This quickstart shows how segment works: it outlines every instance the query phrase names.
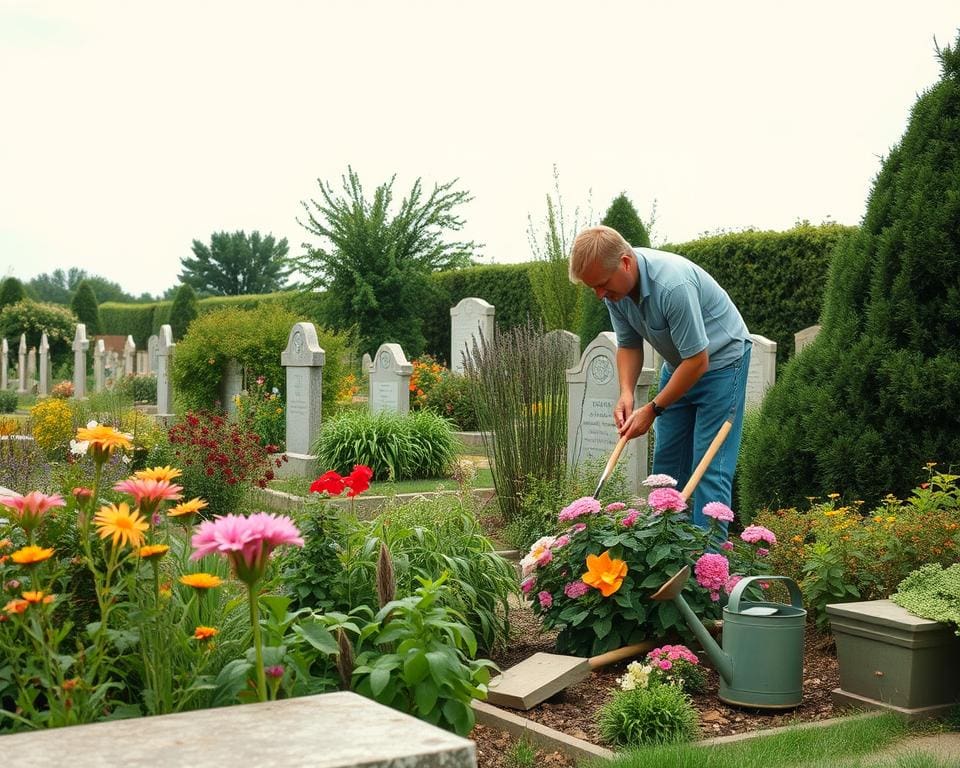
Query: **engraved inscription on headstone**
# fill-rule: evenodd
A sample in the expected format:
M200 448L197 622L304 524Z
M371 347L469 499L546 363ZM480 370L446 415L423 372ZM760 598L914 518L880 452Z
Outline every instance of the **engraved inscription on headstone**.
M371 412L390 411L405 414L409 412L409 389L412 372L412 365L406 358L400 345L391 343L381 345L374 357L374 362L369 371L369 403Z

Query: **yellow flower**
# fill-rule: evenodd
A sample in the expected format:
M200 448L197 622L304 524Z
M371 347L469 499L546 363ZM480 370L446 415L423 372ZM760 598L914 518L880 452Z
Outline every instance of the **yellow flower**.
M840 496L840 494L835 492L827 494L827 497L831 499L838 499Z
M131 510L125 502L118 505L111 504L103 506L93 519L102 540L112 536L112 545L140 547L144 540L144 534L149 528L148 522L141 517L138 510Z
M158 559L167 553L170 548L166 545L159 544L157 545L151 545L143 546L138 549L138 554L141 559Z
M618 591L621 586L628 569L627 565L624 561L610 558L609 549L598 556L589 554L586 559L587 572L581 576L583 582L600 590L603 597L608 597Z
M209 503L198 497L179 504L171 508L167 513L167 517L185 517L195 515L201 510L207 507Z
M76 440L80 442L87 442L94 455L94 460L103 461L117 448L121 448L125 450L132 450L133 447L130 436L120 432L113 428L105 425L95 425L91 427L77 429Z
M216 628L205 626L197 626L194 633L193 638L202 641L210 640L219 633Z
M0 436L9 436L18 431L19 422L15 419L9 418L0 419Z
M222 585L222 579L216 575L200 572L199 573L185 574L180 577L180 582L185 585L200 590L204 590L218 587Z
M168 466L143 469L134 472L134 476L139 479L171 482L183 473L178 469Z
M53 555L54 551L52 548L48 549L42 548L38 546L26 546L12 553L11 557L14 562L21 565L32 565L47 560Z
M46 604L52 603L55 598L55 595L47 595L42 591L26 591L22 593L22 599L31 604L37 604L41 603Z

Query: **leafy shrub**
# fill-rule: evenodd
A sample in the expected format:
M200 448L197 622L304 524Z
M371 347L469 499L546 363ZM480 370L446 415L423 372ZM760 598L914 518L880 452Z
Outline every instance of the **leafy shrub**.
M135 402L153 404L157 403L157 377L153 374L142 374L132 373L124 376L117 382L115 390Z
M55 364L61 362L71 354L71 347L75 334L77 320L71 311L64 307L57 305L24 300L4 307L0 313L0 338L17 339L25 333L28 347L33 346L39 348L42 334L47 333L51 359Z
M413 372L410 379L411 407L415 409L429 409L448 419L457 428L462 431L475 431L477 427L477 417L469 383L466 377L454 373L440 364L430 355L423 355L418 359L413 361Z
M280 306L268 305L254 309L228 308L200 316L192 323L183 339L178 343L173 365L172 376L178 401L188 410L208 410L222 407L220 386L228 361L234 358L245 372L246 377L261 376L279 387L282 399L286 379L279 352L285 348L291 328L300 318ZM346 336L318 330L318 342L326 353L323 375L322 398L325 417L333 411L340 382L345 370L342 362L346 349Z
M71 308L80 323L84 322L88 338L102 333L102 328L99 315L98 304L92 285L86 280L81 280L71 301Z
M74 393L74 389L72 381L64 380L66 381L61 381L52 387L51 396L55 398L64 399L72 398Z
M473 729L474 721L471 699L485 699L490 668L495 666L488 659L472 660L477 651L476 638L457 614L445 604L445 576L434 581L423 579L413 595L387 603L363 631L370 634L370 643L379 648L359 652L353 674L355 691L383 704L415 715L421 719L465 736Z
M31 432L38 446L50 457L58 456L63 457L75 432L72 409L67 401L57 398L47 398L39 401L30 409L31 421Z
M27 298L22 282L13 276L5 278L0 286L0 309L4 308L9 305L15 304L22 301Z
M18 405L18 397L16 393L12 391L0 391L0 413L11 413L15 412Z
M355 465L362 464L372 468L376 480L392 479L399 480L443 477L447 473L456 454L457 445L448 422L428 410L405 415L384 411L373 414L368 411L345 411L324 424L313 448L320 466L345 474Z
M891 600L917 616L953 625L957 635L960 635L960 563L954 563L947 568L932 562L912 572L898 585L896 593L891 596Z
M678 686L688 694L702 693L706 690L707 678L697 656L684 645L666 645L648 652L646 657L653 679L664 684Z
M681 495L671 487L655 487L646 501L636 500L634 509L619 501L602 508L593 497L579 498L558 514L558 535L541 537L521 561L522 591L533 597L533 609L547 628L560 628L557 643L559 652L590 656L652 637L663 637L672 631L686 638L693 636L672 601L650 602L649 595L693 560L696 577L685 586L685 599L695 613L705 619L718 618L721 592L729 592L740 576L756 574L754 550L766 541L737 547L731 542L720 547L730 556L705 552L712 541L716 545L719 527L712 525L708 531L691 524ZM673 481L663 476L652 476L646 482L654 485Z
M181 339L187 331L190 325L198 317L198 302L196 294L192 286L188 284L182 284L177 290L170 311L169 320L175 341Z
M149 464L149 458L167 445L167 436L166 431L152 416L131 408L121 412L116 427L122 432L131 436L131 441L134 447L132 452L131 469L139 469Z
M208 502L207 514L211 516L228 514L237 510L248 489L254 484L263 487L274 477L273 466L279 467L282 459L271 456L259 442L258 436L216 414L186 413L184 420L169 429L168 438L176 464L182 468L183 475L179 480L187 497L200 496Z
M612 700L603 706L598 716L600 734L604 741L614 745L628 747L676 743L692 740L698 732L699 717L689 698L680 687L669 685L656 685L649 687L615 692Z
M236 397L237 419L247 430L258 435L262 446L272 445L281 450L285 447L286 419L284 403L280 399L278 387L268 388L265 376L258 376L241 394Z

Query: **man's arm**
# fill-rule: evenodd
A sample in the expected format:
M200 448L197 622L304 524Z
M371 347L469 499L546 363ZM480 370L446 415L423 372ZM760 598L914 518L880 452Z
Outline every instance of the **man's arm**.
M616 358L620 391L620 397L614 409L615 424L622 434L622 428L634 409L634 393L637 381L643 366L643 346L636 348L617 347Z
M664 409L674 403L693 387L709 367L709 354L705 349L691 357L681 361L672 374L666 386L655 398L657 405ZM631 414L618 428L621 436L625 435L630 439L647 433L654 422L655 415L651 403L646 403ZM621 375L621 394L623 386L623 379ZM618 365L620 360L618 350Z

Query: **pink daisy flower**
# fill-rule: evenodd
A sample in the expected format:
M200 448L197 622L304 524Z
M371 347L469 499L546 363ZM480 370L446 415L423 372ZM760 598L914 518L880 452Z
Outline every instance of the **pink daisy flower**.
M268 559L275 548L285 545L304 546L304 541L290 517L265 513L257 513L248 517L231 514L202 522L190 541L195 550L191 555L191 560L198 560L209 554L220 554L228 559L237 577L248 585L253 585L262 577Z

